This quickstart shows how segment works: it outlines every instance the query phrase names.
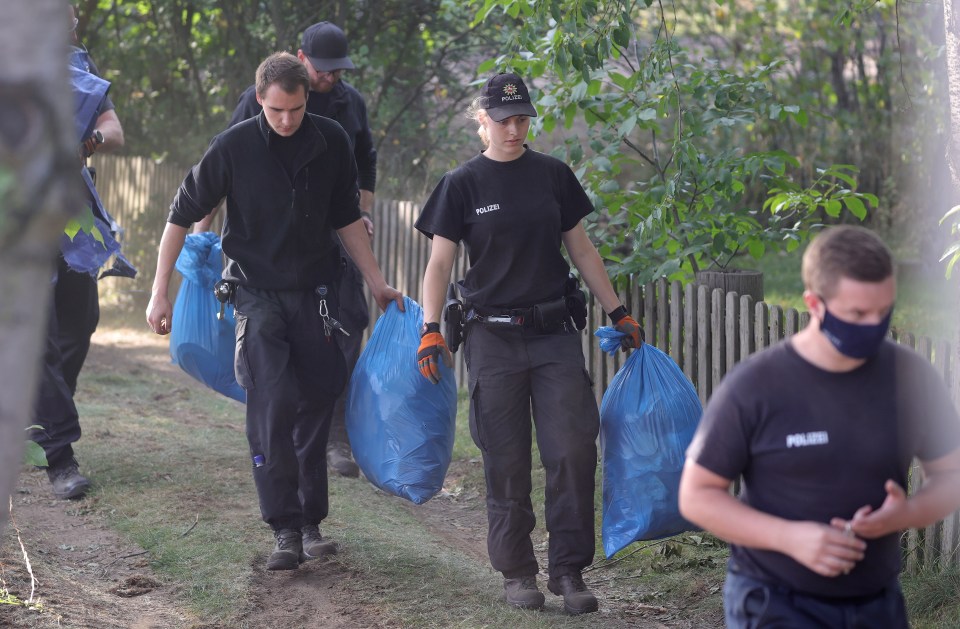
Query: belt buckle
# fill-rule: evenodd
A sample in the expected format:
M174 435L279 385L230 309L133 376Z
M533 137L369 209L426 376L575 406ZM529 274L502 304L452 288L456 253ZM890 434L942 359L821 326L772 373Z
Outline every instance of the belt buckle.
M483 319L487 322L498 324L514 324L514 317L507 315L498 315L494 316L488 316Z

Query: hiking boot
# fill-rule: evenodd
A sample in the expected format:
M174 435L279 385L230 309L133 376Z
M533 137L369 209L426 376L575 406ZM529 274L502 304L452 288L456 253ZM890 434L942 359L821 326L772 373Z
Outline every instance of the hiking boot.
M545 598L538 588L535 576L524 576L524 577L504 579L504 594L506 602L511 605L520 609L541 610L544 604Z
M267 561L267 570L286 570L297 569L300 562L302 551L302 539L300 531L293 529L282 529L274 531L276 543L273 551Z
M339 476L354 478L359 477L359 468L353 458L349 444L341 442L332 442L328 444L326 454L328 466Z
M569 574L548 580L548 588L551 593L563 597L564 609L568 614L576 615L594 612L598 611L598 600L586 586L580 574Z
M82 497L90 487L90 481L78 472L78 463L71 457L67 462L47 469L47 474L52 486L53 495L61 499L69 499Z
M301 528L302 540L302 549L304 557L307 559L319 558L328 555L336 554L339 549L337 543L328 539L324 539L320 533L317 525L307 525Z

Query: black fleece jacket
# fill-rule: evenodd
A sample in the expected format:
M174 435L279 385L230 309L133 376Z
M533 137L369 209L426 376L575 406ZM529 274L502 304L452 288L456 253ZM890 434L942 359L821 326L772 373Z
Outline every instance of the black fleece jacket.
M346 133L335 121L307 113L295 137L299 147L293 162L292 179L271 147L271 137L277 137L261 114L224 131L214 138L200 162L192 168L181 185L170 207L169 222L187 228L207 215L226 197L227 205L222 241L223 252L229 258L222 277L242 285L269 290L302 290L335 280L340 267L339 253L334 249L333 232L360 219L356 167Z
M309 92L306 110L310 113L336 120L345 130L350 140L358 171L358 184L360 189L375 192L377 172L377 155L369 126L366 105L361 95L353 86L340 79L328 93ZM255 86L250 86L241 94L229 124L233 126L260 113L262 109L256 99Z

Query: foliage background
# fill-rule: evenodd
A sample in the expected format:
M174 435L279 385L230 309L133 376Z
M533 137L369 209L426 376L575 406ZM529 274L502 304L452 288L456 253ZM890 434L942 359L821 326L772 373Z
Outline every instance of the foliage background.
M421 201L443 172L475 152L480 146L463 112L481 80L497 69L517 68L530 77L542 111L534 147L563 155L586 181L608 179L641 198L649 194L656 175L637 158L605 172L597 154L627 155L632 147L651 150L671 122L670 97L700 72L758 77L779 114L713 125L697 148L705 155L781 151L797 159L785 171L801 187L815 181L818 168L843 163L858 167L857 190L879 198L866 221L890 239L904 257L914 257L933 267L947 239L937 223L947 208L948 175L943 158L948 126L942 5L936 2L800 0L478 0L325 0L79 0L80 33L106 77L113 81L112 96L128 137L126 151L187 166L197 160L212 136L224 128L240 92L251 83L257 62L274 49L296 51L303 28L326 18L345 28L356 69L344 76L365 95L380 156L379 195ZM636 72L649 103L664 103L655 119L637 119L620 138L599 137L574 89L591 54L608 70ZM612 258L622 254L617 237L637 225L594 232ZM754 175L736 201L744 207L760 207L763 189ZM712 103L682 102L701 124L716 110L716 93ZM656 75L649 60L669 54L677 72ZM614 86L607 80L599 95L608 94ZM820 207L819 217L835 221Z

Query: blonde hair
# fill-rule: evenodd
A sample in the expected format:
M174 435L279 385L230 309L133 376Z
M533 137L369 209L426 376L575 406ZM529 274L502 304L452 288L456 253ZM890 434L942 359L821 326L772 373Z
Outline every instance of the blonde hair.
M480 105L484 101L483 97L476 97L468 107L465 113L466 117L478 123L477 133L485 147L489 148L490 142L486 128L483 123L487 116L485 109Z

